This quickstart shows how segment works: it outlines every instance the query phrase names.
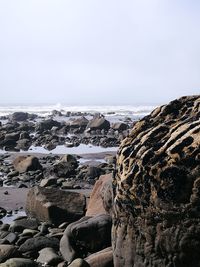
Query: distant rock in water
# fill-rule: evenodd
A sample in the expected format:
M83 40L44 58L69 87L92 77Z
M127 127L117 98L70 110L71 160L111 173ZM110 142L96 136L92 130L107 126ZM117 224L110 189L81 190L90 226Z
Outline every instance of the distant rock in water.
M117 168L114 183L114 207L112 236L113 240L114 262L115 267L171 266L182 267L191 266L195 267L200 266L200 96L191 96L178 99L156 109L148 116L136 123L129 136L122 143L119 149L117 157Z
M14 112L10 117L11 120L14 121L25 121L29 118L28 117L29 114L25 112Z
M100 114L98 114L91 120L90 120L87 126L87 129L94 130L108 130L110 127L110 122L104 118L104 116Z

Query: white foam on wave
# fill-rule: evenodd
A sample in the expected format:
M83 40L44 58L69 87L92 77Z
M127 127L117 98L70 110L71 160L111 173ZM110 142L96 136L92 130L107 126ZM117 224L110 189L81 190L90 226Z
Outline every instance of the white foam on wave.
M31 114L37 114L37 115L45 117L51 114L53 110L62 111L60 112L65 113L69 111L72 112L80 112L97 113L101 113L105 115L113 114L113 113L117 116L139 115L146 115L150 113L156 106L152 105L136 105L130 106L132 105L122 106L102 106L98 105L90 106L77 106L63 105L59 103L58 103L54 105L8 105L0 106L0 116L6 116L18 111L27 112Z

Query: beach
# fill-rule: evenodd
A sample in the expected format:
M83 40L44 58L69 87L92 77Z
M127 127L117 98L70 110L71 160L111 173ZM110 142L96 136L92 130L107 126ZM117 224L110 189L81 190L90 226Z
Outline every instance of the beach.
M140 118L150 111L153 106L113 106L108 107L104 106L82 107L74 106L70 107L62 105L30 106L5 106L0 108L1 135L0 142L0 179L1 183L0 192L0 207L10 210L19 210L23 211L25 209L26 197L29 188L40 184L42 179L47 179L50 177L55 176L55 172L48 173L48 169L65 155L70 154L74 155L77 161L78 172L74 172L70 177L64 178L65 188L62 183L52 184L55 187L81 191L87 193L91 191L96 179L102 174L112 172L114 168L114 159L120 142L128 133L128 129ZM13 162L20 156L37 158L43 169L37 169L25 172L16 171ZM88 168L96 168L97 172L92 179L88 180L84 177L76 178L82 170ZM88 127L87 124L93 120L94 127ZM69 186L66 186L66 181L68 181Z

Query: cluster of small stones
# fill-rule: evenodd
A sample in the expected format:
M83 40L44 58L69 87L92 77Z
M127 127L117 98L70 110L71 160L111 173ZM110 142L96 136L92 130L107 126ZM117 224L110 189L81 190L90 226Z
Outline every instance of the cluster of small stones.
M149 266L154 267L158 266L195 267L200 266L200 96L191 96L178 99L156 109L148 116L136 123L130 134L122 143L119 149L117 157L117 167L114 182L114 203L113 226L112 232L113 238L114 262L115 267L128 267L132 266L137 267Z

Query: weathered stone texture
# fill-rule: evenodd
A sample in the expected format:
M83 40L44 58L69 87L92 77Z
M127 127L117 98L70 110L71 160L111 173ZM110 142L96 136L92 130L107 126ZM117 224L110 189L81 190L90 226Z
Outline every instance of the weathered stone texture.
M112 234L113 240L114 262L114 267L173 266L183 267L190 266L200 266L200 96L193 96L189 97L183 97L157 109L137 123L130 134L122 143L119 149L117 157L117 168L114 183L114 209Z

